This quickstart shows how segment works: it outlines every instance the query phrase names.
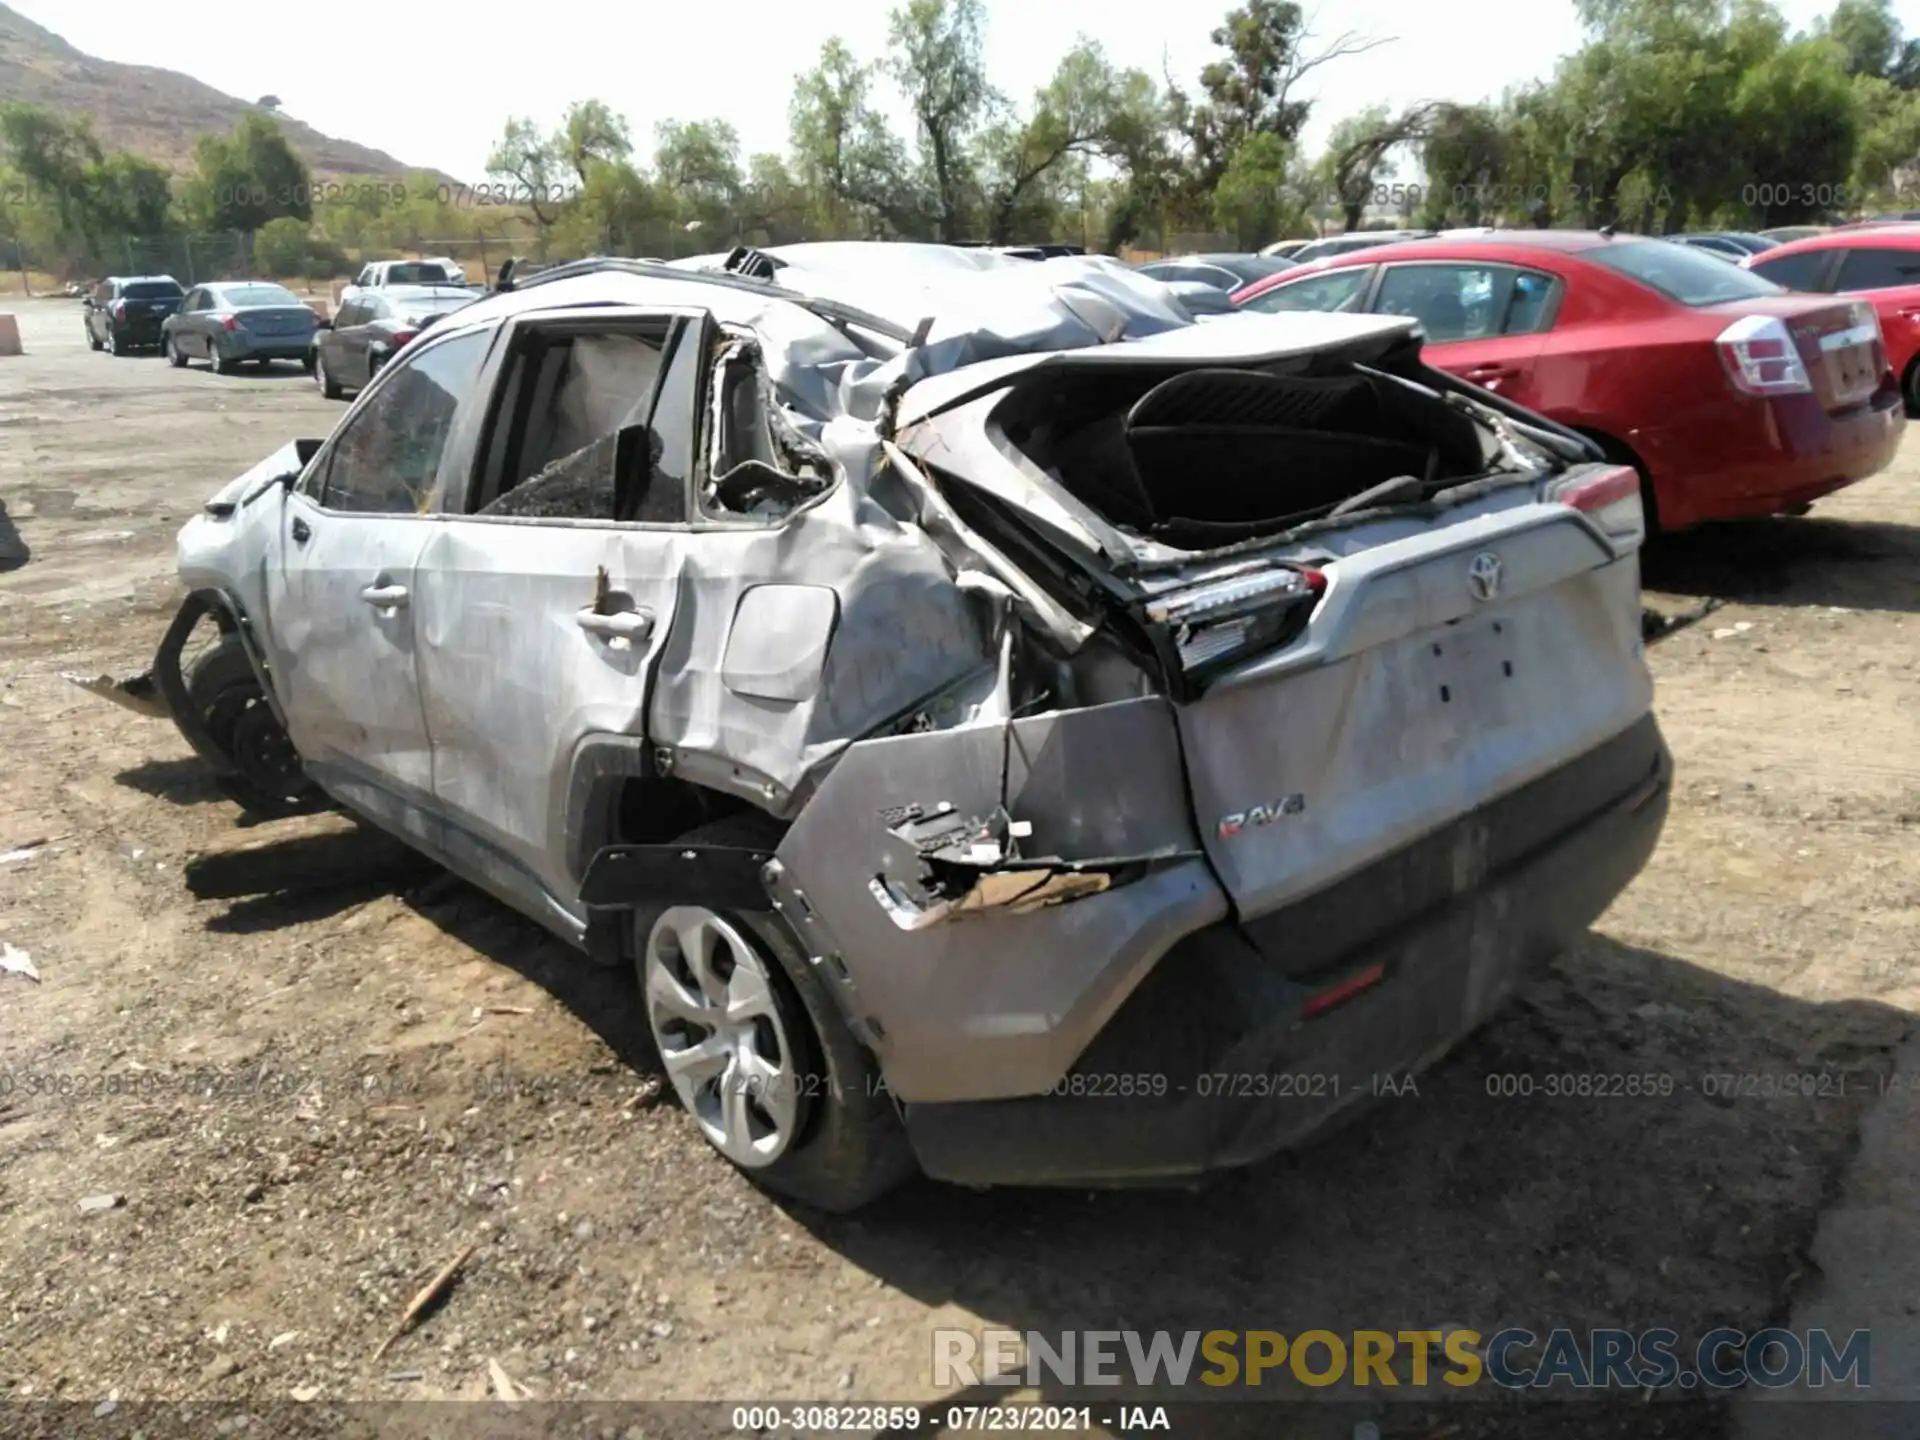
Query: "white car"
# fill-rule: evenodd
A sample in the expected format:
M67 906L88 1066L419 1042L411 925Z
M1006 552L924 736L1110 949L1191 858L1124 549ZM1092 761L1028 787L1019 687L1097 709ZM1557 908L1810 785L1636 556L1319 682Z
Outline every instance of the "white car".
M351 283L342 290L341 304L365 290L381 290L396 286L451 285L473 288L463 267L451 257L442 256L366 263Z

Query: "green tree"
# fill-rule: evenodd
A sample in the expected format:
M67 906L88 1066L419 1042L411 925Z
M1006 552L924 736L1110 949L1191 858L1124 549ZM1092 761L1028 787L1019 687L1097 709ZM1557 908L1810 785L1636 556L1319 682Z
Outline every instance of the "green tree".
M905 148L873 104L871 96L874 67L860 64L840 39L831 37L823 46L817 65L797 79L790 106L790 141L794 177L809 195L810 227L827 237L892 234L921 239L932 233L932 208L910 177Z
M890 70L904 93L915 121L924 184L933 199L939 239L949 242L967 238L977 186L969 143L989 120L1001 99L986 76L984 60L984 6L981 0L908 0L890 15Z
M1305 77L1324 65L1390 42L1345 32L1324 46L1314 45L1302 7L1293 0L1247 0L1210 33L1211 42L1227 53L1203 68L1198 79L1203 99L1190 103L1183 91L1174 90L1175 119L1188 138L1193 169L1190 185L1200 193L1212 193L1240 145L1252 134L1269 134L1291 144L1310 115L1311 104L1296 93Z
M1514 163L1518 147L1511 129L1494 106L1442 104L1434 110L1420 154L1427 182L1423 194L1422 224L1436 229L1452 222L1470 226L1484 224L1486 217L1501 208L1501 185Z
M587 184L591 167L596 163L622 162L631 155L632 147L625 117L615 113L603 101L592 99L569 106L562 120L559 141L567 162L583 187Z
M982 139L980 171L985 177L989 239L998 244L1014 242L1018 228L1042 226L1047 213L1058 208L1060 196L1042 193L1049 184L1065 178L1077 195L1084 170L1064 162L1098 157L1119 164L1142 149L1151 133L1164 127L1164 107L1151 79L1139 71L1116 71L1098 42L1082 37L1062 59L1049 83L1037 93L1031 115L1023 122L1006 118L989 128Z
M312 220L312 183L309 169L285 138L275 118L263 112L252 111L242 116L229 136L203 135L195 144L195 173L187 187L186 202L191 219L205 229L252 231L279 217Z
M736 213L742 193L738 136L733 126L723 119L686 122L666 121L656 126L654 172L665 192L674 197L676 207L686 221L720 244L737 230Z
M523 197L542 235L550 231L560 210L554 196L570 165L562 137L544 133L532 119L512 117L507 120L502 137L490 152L485 166L489 178L507 185L515 198Z
M64 237L79 231L88 197L86 180L89 167L99 165L105 157L85 122L73 123L41 107L17 102L0 105L0 155L21 184L17 208L45 210L51 218L50 231Z
M1365 209L1373 202L1379 186L1397 173L1392 152L1423 142L1437 107L1422 103L1392 116L1385 105L1376 105L1339 123L1332 134L1321 171L1324 193L1340 205L1345 230L1359 229ZM1402 193L1417 194L1415 187L1401 187Z
M116 152L88 165L86 175L88 222L95 235L158 235L169 229L172 191L170 174L164 167L127 152Z
M1213 194L1214 218L1219 228L1235 235L1243 249L1257 249L1303 221L1304 215L1289 191L1290 144L1274 133L1252 134L1236 148Z

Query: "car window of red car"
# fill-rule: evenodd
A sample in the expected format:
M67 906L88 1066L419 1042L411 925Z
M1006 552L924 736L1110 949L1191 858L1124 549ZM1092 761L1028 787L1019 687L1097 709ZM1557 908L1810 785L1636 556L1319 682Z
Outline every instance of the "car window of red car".
M1241 308L1269 313L1292 311L1353 311L1358 309L1374 267L1357 265L1310 276L1269 290L1247 300Z
M1411 263L1388 266L1373 307L1379 313L1418 318L1431 343L1487 338L1497 333L1507 299L1512 272L1505 267L1486 264Z
M1817 249L1757 260L1747 268L1778 284L1794 290L1811 291L1820 288L1819 282L1832 255L1831 249Z
M1842 263L1837 282L1839 289L1847 291L1884 289L1905 286L1920 285L1920 249L1859 248L1849 250Z
M1547 328L1552 312L1551 302L1556 282L1553 276L1538 272L1525 271L1515 274L1506 316L1500 332L1505 335L1519 335L1536 333Z
M1595 262L1624 275L1682 305L1696 307L1782 294L1782 288L1755 271L1742 269L1700 249L1659 239L1610 241L1579 252L1579 259Z

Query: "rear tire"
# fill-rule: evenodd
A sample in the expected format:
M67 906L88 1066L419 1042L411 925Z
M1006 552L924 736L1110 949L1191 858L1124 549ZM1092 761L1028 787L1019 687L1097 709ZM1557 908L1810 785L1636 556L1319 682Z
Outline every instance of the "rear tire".
M238 639L229 635L198 658L185 675L186 688L196 716L235 771L220 775L221 786L245 811L271 818L307 813L323 807L322 794L304 774L297 754L266 700L251 661Z
M178 347L172 336L167 336L162 343L162 352L170 366L177 368L185 368L188 363L187 357Z
M1907 411L1911 415L1920 415L1920 357L1916 357L1909 365L1904 378L1902 387Z
M323 355L316 354L314 361L313 373L317 386L327 400L340 400L344 394L342 387L335 381L327 367Z
M830 991L780 916L771 910L717 912L696 906L654 906L634 912L635 953L644 1010L669 1083L710 1144L763 1188L827 1211L843 1213L863 1206L904 1181L916 1168L900 1119L873 1056L853 1037ZM668 984L709 1006L696 977L717 975L724 951L726 996L754 993L761 978L770 1004L749 1021L751 1035L722 1046L724 1068L713 1074L685 1059L700 1042L728 1037L723 1008L710 1005L711 1025L688 1019L685 1003L663 1004ZM784 828L757 812L726 817L682 835L676 842L773 849ZM755 1154L747 1144L729 1144L728 1099L744 1094L732 1115L744 1122L753 1111ZM756 1089L757 1074L742 1067L743 1046L778 1068ZM703 934L715 940L711 966L691 955L688 937ZM753 1104L760 1097L781 1100L781 1087L791 1088L792 1106ZM742 991L734 991L733 976L742 975Z
M83 327L89 349L95 352L100 352L104 348L101 340L94 335L90 325L84 325Z
M125 352L119 341L115 332L110 325L107 332L105 348L108 354L116 358L121 358Z
M216 339L209 344L210 367L214 374L226 376L233 374L237 363L227 356Z

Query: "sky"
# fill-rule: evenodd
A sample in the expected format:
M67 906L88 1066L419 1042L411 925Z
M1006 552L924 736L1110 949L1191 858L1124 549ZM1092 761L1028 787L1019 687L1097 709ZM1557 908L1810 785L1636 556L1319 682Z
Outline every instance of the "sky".
M344 0L314 10L242 0L167 0L160 24L152 0L6 0L14 9L92 56L182 71L241 99L276 94L285 112L329 134L386 151L407 164L479 182L487 153L511 114L552 126L570 101L598 97L626 116L640 154L650 155L658 121L724 117L734 123L745 153L786 149L788 105L794 78L812 66L825 39L837 34L864 60L883 53L891 0L847 0L811 6L780 0L679 3L561 0L494 6L376 5ZM1337 121L1374 103L1493 99L1507 86L1550 73L1555 59L1579 45L1573 0L1319 0L1313 30L1325 40L1347 30L1391 42L1330 64L1310 76L1304 94L1318 100L1302 141L1315 153ZM1172 75L1192 93L1199 69L1217 53L1208 38L1230 1L1183 5L1167 0L986 0L988 74L1000 89L1023 103L1048 79L1057 58L1082 34L1099 40L1116 63ZM1791 23L1804 26L1831 7L1831 0L1776 0ZM1920 27L1919 0L1897 0L1909 31Z

